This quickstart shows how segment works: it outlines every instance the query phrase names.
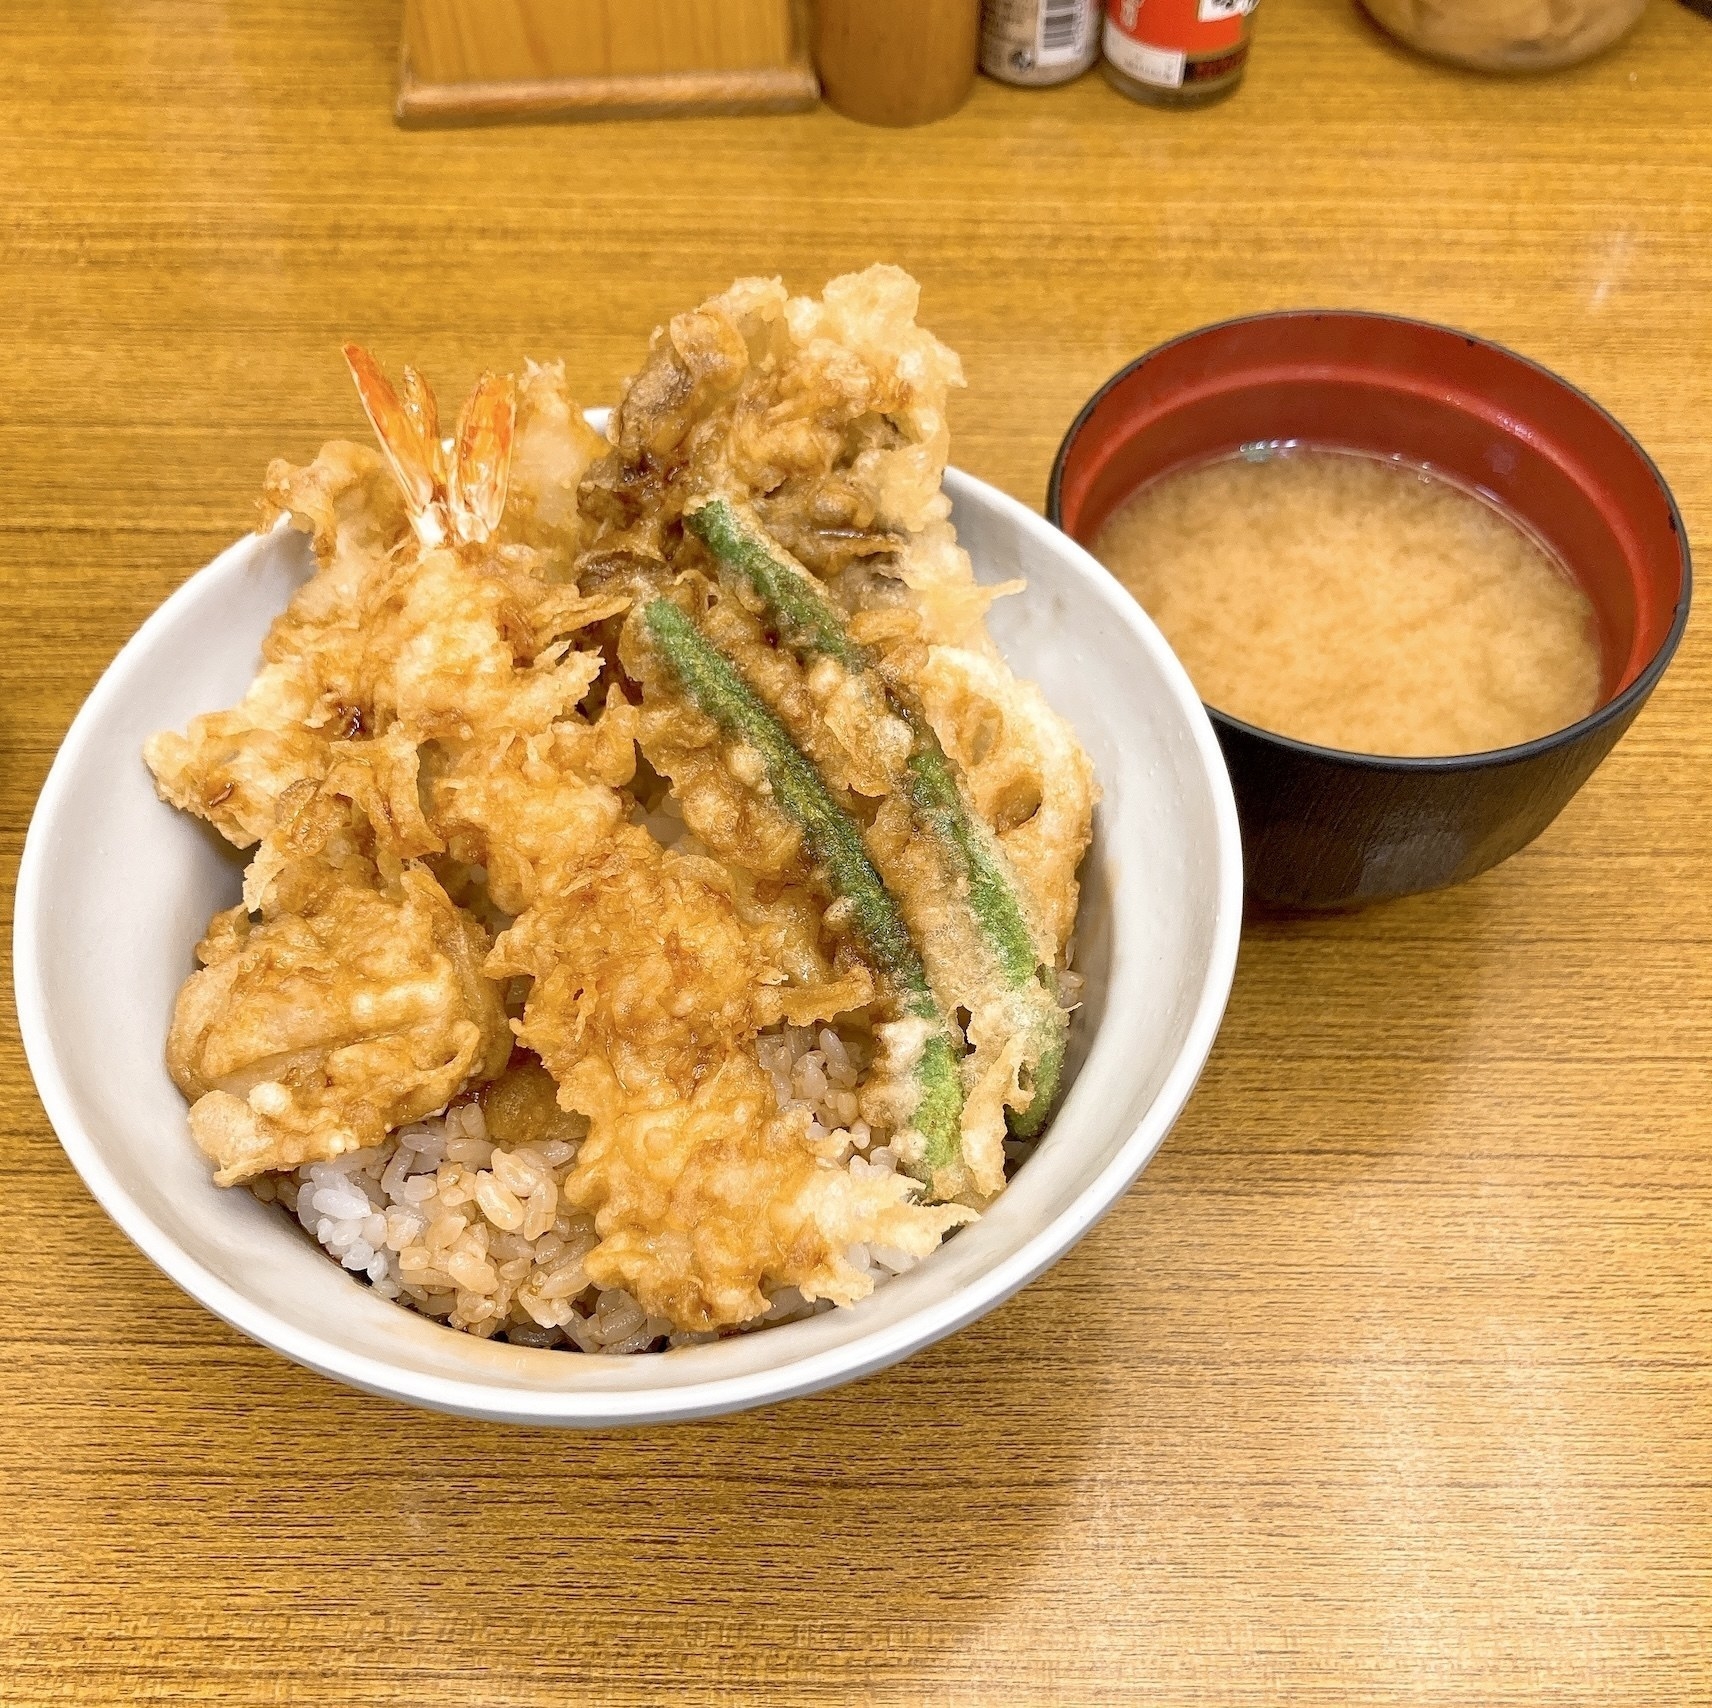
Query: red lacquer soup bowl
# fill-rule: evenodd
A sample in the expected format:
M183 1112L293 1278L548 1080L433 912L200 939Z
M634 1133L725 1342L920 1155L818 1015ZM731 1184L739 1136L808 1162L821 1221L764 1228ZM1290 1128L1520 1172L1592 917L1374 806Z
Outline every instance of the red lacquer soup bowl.
M1048 517L1084 545L1136 489L1170 472L1233 454L1249 443L1288 440L1409 459L1489 497L1536 532L1590 596L1603 661L1601 702L1581 721L1529 743L1471 755L1408 759L1345 752L1286 738L1209 708L1235 785L1251 895L1285 908L1347 907L1463 882L1518 851L1548 826L1632 722L1666 668L1687 623L1692 579L1688 543L1673 497L1652 460L1610 414L1547 370L1497 345L1444 327L1375 314L1306 311L1263 315L1214 325L1162 345L1117 373L1083 408L1060 446L1048 492Z

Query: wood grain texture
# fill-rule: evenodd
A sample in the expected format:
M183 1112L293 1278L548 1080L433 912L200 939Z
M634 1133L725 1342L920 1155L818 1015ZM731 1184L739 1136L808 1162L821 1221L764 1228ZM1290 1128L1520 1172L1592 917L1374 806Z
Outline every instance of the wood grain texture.
M400 125L407 128L455 127L496 122L584 121L722 115L730 116L798 112L816 104L820 87L806 50L791 63L772 68L722 71L677 71L615 76L587 76L483 82L431 83L419 78L407 56L401 62L394 111Z
M869 124L909 127L941 119L954 112L968 97L976 74L981 0L815 0L813 15L813 54L827 103L840 113Z
M499 120L584 119L797 111L815 103L819 87L809 56L804 0L406 0L396 115L402 125L452 125Z
M241 1340L162 1280L104 1218L62 1158L29 1085L4 984L0 1108L0 1702L31 1704L1017 1703L1692 1704L1712 1699L1712 889L1712 663L1702 618L1637 726L1540 842L1467 888L1359 916L1251 929L1224 1031L1193 1105L1144 1178L1076 1252L998 1313L896 1370L841 1392L731 1421L591 1438L470 1425L347 1392ZM915 132L864 130L824 110L790 119L400 134L389 117L399 12L375 0L219 5L210 0L39 0L5 10L0 223L0 872L7 901L30 805L75 706L125 638L170 589L249 524L265 460L361 429L336 346L352 336L457 394L482 366L563 352L588 400L607 398L659 319L746 271L782 272L798 287L883 255L922 278L926 319L963 353L971 381L952 422L960 464L1037 503L1059 433L1097 382L1163 336L1251 309L1320 304L1381 308L1459 323L1546 361L1614 409L1661 462L1697 541L1712 539L1712 129L1704 122L1712 27L1664 3L1606 60L1537 84L1464 77L1404 56L1337 0L1268 0L1244 91L1196 116L1139 109L1093 78L1045 93L982 84L954 120Z
M708 70L757 69L786 64L796 48L792 0L405 0L403 34L416 73L433 82L488 82L514 77L534 80Z

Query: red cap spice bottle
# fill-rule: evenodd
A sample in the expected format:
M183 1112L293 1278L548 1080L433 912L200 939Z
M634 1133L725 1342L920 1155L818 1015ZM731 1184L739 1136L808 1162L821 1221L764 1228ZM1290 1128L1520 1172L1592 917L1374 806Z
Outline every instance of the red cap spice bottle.
M1157 105L1181 106L1208 103L1231 93L1241 81L1248 56L1256 0L1108 0L1103 42L1105 75L1112 85L1131 98Z

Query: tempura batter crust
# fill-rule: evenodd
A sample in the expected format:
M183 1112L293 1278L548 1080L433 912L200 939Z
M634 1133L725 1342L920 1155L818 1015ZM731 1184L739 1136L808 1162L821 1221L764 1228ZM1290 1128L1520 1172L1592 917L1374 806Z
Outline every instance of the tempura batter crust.
M865 1248L921 1257L1004 1187L1006 1121L1030 1102L1019 1000L1004 987L942 856L917 835L905 794L914 745L930 723L1014 882L1044 969L1064 967L1096 786L1078 743L1037 691L1013 677L984 631L995 588L977 586L941 490L957 357L915 323L915 282L883 266L831 282L821 300L789 298L777 280L746 280L658 330L603 439L587 427L558 363L482 380L448 434L419 375L392 387L364 351L346 351L383 451L335 441L305 467L271 466L263 510L310 535L319 568L269 632L262 670L240 704L153 738L146 755L162 795L251 853L242 906L215 917L175 1011L167 1060L222 1185L377 1145L403 1125L480 1094L496 1143L561 1145L563 1203L595 1219L586 1277L688 1333L748 1323L783 1289L848 1305L872 1287ZM644 602L665 599L728 661L849 819L909 929L943 1029L900 1006L752 750L693 705L637 621ZM780 1025L844 1024L868 1040L851 1108L897 1143L906 1163L916 1068L949 1037L950 1144L961 1098L962 1160L941 1178L839 1162L801 1104L786 1104L763 1051ZM682 518L715 493L742 507L809 571L877 665L798 657L777 642L762 604L735 594ZM502 1323L461 1293L452 1320L488 1334ZM439 1273L426 1244L407 1251L407 1273ZM654 834L668 806L686 835L673 847ZM507 1217L515 1196L484 1187Z

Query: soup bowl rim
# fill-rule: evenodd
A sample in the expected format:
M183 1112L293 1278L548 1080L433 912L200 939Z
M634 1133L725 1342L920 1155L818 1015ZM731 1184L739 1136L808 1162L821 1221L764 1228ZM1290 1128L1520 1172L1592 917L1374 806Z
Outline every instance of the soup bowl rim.
M1045 508L1046 519L1062 530L1062 482L1075 446L1100 404L1135 372L1174 348L1243 326L1339 319L1419 328L1451 336L1534 371L1601 417L1620 436L1657 488L1666 505L1682 575L1670 624L1660 644L1633 680L1580 719L1529 741L1475 752L1444 755L1386 755L1332 747L1290 736L1244 720L1207 702L1206 709L1215 724L1298 757L1355 770L1447 775L1498 766L1518 765L1566 748L1634 714L1650 695L1670 663L1686 631L1692 599L1692 559L1685 523L1675 496L1654 459L1627 428L1589 394L1544 364L1495 341L1440 322L1370 310L1299 308L1235 316L1197 327L1158 343L1117 370L1086 400L1060 441L1049 476Z

